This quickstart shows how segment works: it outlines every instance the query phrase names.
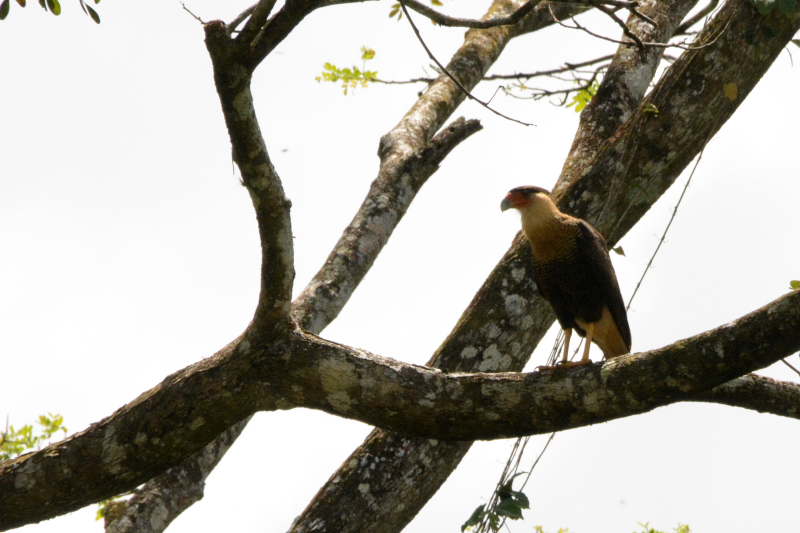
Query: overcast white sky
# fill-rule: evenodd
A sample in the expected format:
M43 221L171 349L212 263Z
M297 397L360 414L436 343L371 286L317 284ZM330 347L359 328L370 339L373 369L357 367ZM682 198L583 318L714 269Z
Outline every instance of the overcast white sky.
M15 4L0 29L3 70L0 97L0 412L18 427L49 411L63 414L71 433L85 428L159 382L166 375L215 352L246 328L257 298L259 247L251 204L232 169L229 146L200 25L175 2L102 2L98 27L82 14L76 1L64 0L61 18L42 13L34 1L24 10ZM643 522L668 531L681 521L697 532L800 531L798 497L800 422L714 405L687 404L662 408L652 413L559 434L534 473L527 491L533 507L512 531L530 531L534 525L580 533L627 533ZM795 102L800 74L786 51L729 123L709 145L670 234L629 313L635 352L656 348L728 322L786 293L791 279L800 279L800 185L796 160L799 109ZM324 337L409 362L424 363L446 335L519 228L518 216L498 210L506 190L525 183L552 188L578 121L573 110L497 96L494 107L538 126L525 129L466 103L456 116L479 117L486 128L457 148L422 191L364 283ZM388 1L329 8L309 16L257 71L252 88L268 147L292 202L299 292L327 255L376 175L378 138L397 123L421 87L369 87L344 98L337 87L314 82L325 60L345 67L357 63L362 44L378 51L370 68L389 80L417 76L430 64L407 25L388 19ZM259 414L208 481L205 499L171 525L172 533L236 530L244 532L285 531L320 486L370 430L364 425L307 410ZM512 442L479 443L406 532L454 531L492 491ZM607 47L573 32L557 28L515 41L493 72L545 69L606 52ZM660 236L686 179L686 174L622 242L628 257L613 257L624 297L629 297ZM18 531L29 533L102 531L93 507ZM459 45L464 31L435 28L421 20L420 27L436 54L445 60ZM187 0L186 5L205 20L232 17L248 3ZM552 333L532 357L533 366L543 363L552 343ZM458 14L480 16L480 3L463 0ZM798 381L783 364L762 373ZM544 443L545 436L532 439L530 462ZM476 95L489 99L494 89L480 86Z

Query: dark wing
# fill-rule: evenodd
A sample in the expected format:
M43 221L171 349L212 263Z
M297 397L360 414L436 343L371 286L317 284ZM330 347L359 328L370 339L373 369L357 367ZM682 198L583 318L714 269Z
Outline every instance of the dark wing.
M630 330L627 318L627 314L618 284L613 266L608 253L606 242L599 232L583 220L579 220L579 248L585 256L587 262L591 267L593 276L598 284L604 304L608 308L625 344L630 351L632 343Z

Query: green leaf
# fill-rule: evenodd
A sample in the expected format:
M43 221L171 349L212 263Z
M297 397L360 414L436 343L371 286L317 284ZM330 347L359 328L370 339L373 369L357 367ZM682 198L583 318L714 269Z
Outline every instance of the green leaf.
M439 0L431 0L431 4L435 6L443 6L443 3Z
M100 24L100 18L96 11L90 6L87 5L86 7L89 13L89 15L96 24Z
M495 510L498 516L502 516L516 520L523 518L521 506L517 502L510 498L502 500L496 507Z
M570 107L575 106L575 112L581 112L591 100L596 93L599 87L599 82L596 79L588 88L580 90L573 97L573 101L565 107Z
M800 288L800 280L791 280L790 283L790 288L793 290L799 290Z
M651 103L648 103L643 106L643 112L652 114L657 116L659 113L657 106Z
M7 16L9 12L10 8L10 0L4 0L0 6L0 20L4 20Z
M476 508L470 517L461 527L462 533L468 528L479 524L484 516L484 511L485 505L481 505Z
M24 8L25 6L26 8L26 0L16 0L19 5Z
M60 15L61 13L61 8L60 3L56 0L46 0L47 5L50 11L56 16Z
M626 256L623 248L621 247L623 246L619 246L612 248L612 252L613 251L619 255L624 256Z
M800 47L800 39L793 39L790 41L796 45L796 46Z
M370 60L374 58L376 52L372 49L363 46L361 47L362 55L362 60Z

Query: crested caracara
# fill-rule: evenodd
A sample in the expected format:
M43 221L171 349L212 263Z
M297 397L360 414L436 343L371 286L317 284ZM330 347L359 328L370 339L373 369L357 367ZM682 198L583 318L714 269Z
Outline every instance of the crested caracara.
M631 348L631 336L625 308L604 238L588 222L562 213L556 206L547 190L534 186L521 186L511 190L502 201L501 210L516 209L521 213L522 228L532 248L534 280L541 295L550 303L565 334L562 362L567 363L569 343L573 328L587 340L580 364L589 363L589 351L591 342L597 343L607 359L629 353Z

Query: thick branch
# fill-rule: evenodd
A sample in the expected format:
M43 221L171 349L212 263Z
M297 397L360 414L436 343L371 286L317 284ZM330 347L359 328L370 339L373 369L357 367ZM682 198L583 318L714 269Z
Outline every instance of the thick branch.
M103 498L129 490L199 450L225 428L256 411L309 407L417 436L441 439L488 439L561 430L632 415L682 400L772 363L800 349L800 292L795 291L732 323L665 348L568 371L522 374L448 374L434 369L401 363L333 343L296 330L286 338L241 339L231 348L175 374L110 417L61 442L0 466L0 529L8 529L67 512Z
M441 131L429 142L412 151L408 150L399 157L389 157L388 153L383 154L378 177L372 184L370 190L355 217L319 271L295 301L292 308L293 316L303 330L317 334L333 321L368 271L421 188L452 149L481 128L479 121L460 118ZM388 135L396 134L399 127Z
M476 440L539 434L584 426L644 412L690 398L704 391L771 364L800 349L800 293L792 292L762 308L731 323L660 349L583 367L550 372L471 374L448 374L424 367L414 367L310 337L294 363L303 366L297 372L318 376L321 387L305 388L294 397L294 402L409 435L444 440ZM718 393L720 397L737 388L735 384Z
M664 49L651 48L641 49L621 44L595 95L580 115L580 123L555 192L567 188L579 176L581 171L596 154L598 150L632 114L641 101L655 74ZM632 15L628 18L627 25L631 33L642 42L668 43L687 12L695 5L697 0L645 0L642 4L641 11L656 22L655 26Z
M214 69L214 79L232 146L232 156L241 173L242 180L250 195L256 214L262 251L261 280L261 289L254 320L257 325L288 324L292 287L294 276L293 245L290 214L290 202L286 197L279 177L271 161L256 117L250 85L252 72L243 61L234 42L230 37L225 24L218 20L205 25L206 43Z
M236 439L249 420L249 418L234 425L208 445L179 465L168 470L149 481L134 494L130 499L111 503L106 511L104 524L106 533L160 533L176 518L184 511L203 497L206 479Z
M748 409L796 419L800 418L800 387L797 383L786 381L780 381L765 377L751 374L730 381L693 397L690 401L710 402Z

